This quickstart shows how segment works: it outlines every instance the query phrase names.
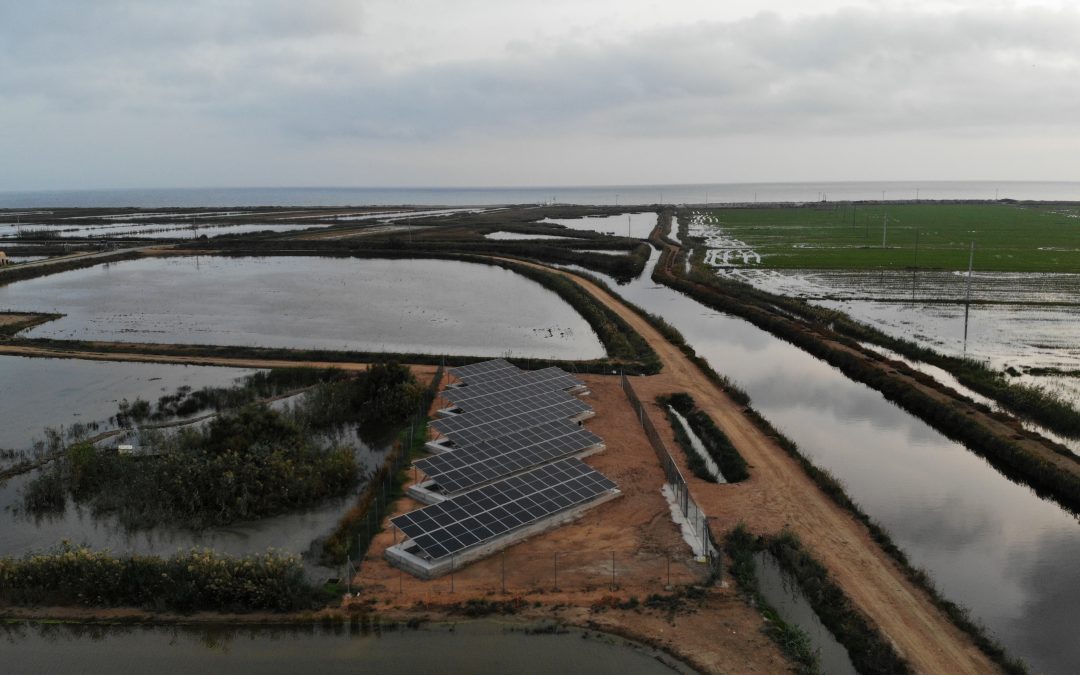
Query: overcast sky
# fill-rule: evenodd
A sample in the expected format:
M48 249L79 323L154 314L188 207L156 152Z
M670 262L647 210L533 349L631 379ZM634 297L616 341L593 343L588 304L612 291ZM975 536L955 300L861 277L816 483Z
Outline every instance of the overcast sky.
M0 190L204 186L460 186L855 180L1080 180L1080 2L932 1L502 0L0 0Z

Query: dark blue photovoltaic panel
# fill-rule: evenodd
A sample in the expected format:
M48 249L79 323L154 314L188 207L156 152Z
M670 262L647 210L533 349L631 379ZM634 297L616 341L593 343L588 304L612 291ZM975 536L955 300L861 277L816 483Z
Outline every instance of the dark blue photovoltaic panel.
M442 453L438 455L416 461L414 465L435 481L443 493L449 495L529 469L542 464L578 453L601 444L603 439L571 422L559 420Z
M537 410L480 424L459 426L451 426L446 431L436 426L441 422L449 422L456 418L448 418L431 423L432 427L445 434L458 446L472 444L557 420L567 420L592 410L589 406L576 399L572 399L563 403Z
M577 459L570 458L558 461L451 498L445 501L391 519L392 523L432 560L441 559L504 533L515 530L574 506L584 504L616 489L616 485L604 475Z
M538 395L518 399L510 398L497 400L475 401L473 406L459 414L439 418L430 423L430 427L439 432L446 434L525 414L539 412L547 408L558 407L579 412L586 412L592 409L586 404L565 392L546 392ZM578 413L572 413L566 416L572 416Z
M505 371L522 372L518 368L504 359L495 359L457 367L449 369L449 373L460 380L473 379L477 381L493 376L496 372Z
M477 396L513 391L517 396L520 389L530 393L545 391L564 391L585 386L581 381L556 367L552 367L539 370L516 373L497 379L469 383L463 386L447 387L440 395L447 400L457 403L461 403Z
M462 411L456 416L444 417L439 419L451 419L460 418L467 414L472 419L487 421L501 417L509 416L530 410L534 410L565 401L574 400L573 396L563 391L551 390L530 391L522 390L511 390L507 392L499 392L477 396L454 406Z

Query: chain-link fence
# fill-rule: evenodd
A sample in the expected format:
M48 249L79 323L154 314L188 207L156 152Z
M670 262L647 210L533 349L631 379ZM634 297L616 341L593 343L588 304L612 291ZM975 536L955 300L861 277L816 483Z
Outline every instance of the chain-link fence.
M427 440L426 426L429 409L437 394L445 369L441 364L437 369L419 404L417 411L404 430L405 436L394 443L383 464L370 478L355 507L345 517L345 527L338 536L347 536L349 540L345 542L347 574L353 574L371 541L382 528L382 522L392 504L400 495L400 483L402 472L411 462L413 448Z
M715 572L719 572L720 559L715 548L705 512L698 506L691 496L687 483L671 454L626 376L622 374L621 378L623 390L632 405L665 473L666 481L670 488L681 513L686 520L686 524L700 543L702 555L713 568Z
M652 594L662 594L673 589L701 583L711 575L710 567L681 547L677 550L563 551L546 553L528 549L508 549L481 560L467 563L431 581L421 580L399 569L377 566L362 569L356 581L370 591L376 590L388 593L435 595L459 594L464 597L488 596L502 594L594 593L600 595L617 592L622 596L636 595L643 600Z

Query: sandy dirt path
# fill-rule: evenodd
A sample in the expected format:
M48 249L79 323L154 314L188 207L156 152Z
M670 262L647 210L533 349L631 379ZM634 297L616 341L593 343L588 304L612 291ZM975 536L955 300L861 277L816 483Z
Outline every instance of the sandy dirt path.
M711 485L691 478L691 493L715 522L714 532L723 532L742 520L756 533L776 532L786 526L796 533L808 548L823 563L855 604L874 622L917 671L928 673L993 673L999 669L936 608L924 592L909 582L893 561L872 541L866 528L819 490L798 464L744 415L741 408L703 374L681 351L633 311L598 286L572 274L564 273L620 316L647 339L664 364L661 375L631 379L643 402L653 400L658 393L688 391L730 438L751 466L751 479L734 486ZM658 428L669 428L655 405L651 413Z
M28 346L6 345L0 342L0 355L54 358L69 358L87 360L177 364L216 366L243 368L298 368L335 369L347 371L364 371L372 364L361 362L334 362L215 357L157 354L146 354L115 352L69 351ZM438 366L422 364L407 364L418 377L430 379Z

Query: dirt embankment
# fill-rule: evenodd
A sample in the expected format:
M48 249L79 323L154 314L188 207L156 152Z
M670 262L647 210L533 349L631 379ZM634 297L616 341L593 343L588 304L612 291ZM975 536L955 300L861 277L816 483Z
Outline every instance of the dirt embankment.
M855 604L920 672L977 673L997 672L997 667L935 607L930 598L908 580L894 562L874 543L865 527L820 491L799 465L745 416L741 407L727 396L678 349L635 312L591 282L575 277L576 282L616 312L649 341L664 363L661 375L632 379L642 401L650 401L658 394L687 390L726 433L750 465L751 479L736 485L711 485L690 477L692 495L714 519L714 532L723 532L742 520L756 532L775 532L789 526L824 565ZM661 412L654 406L650 412L658 428L666 428Z
M877 389L948 436L957 438L985 456L1004 473L1027 482L1069 509L1080 508L1076 495L1080 474L1080 458L1063 446L1024 428L1018 419L1007 414L989 412L961 394L900 362L889 360L838 335L825 326L811 325L756 305L743 304L744 316L763 329L775 332L842 370L850 377ZM664 240L653 240L664 249L654 277L682 291L704 298L714 298L725 308L735 301L718 289L687 279L679 274L674 263L678 247ZM960 431L954 423L938 423L932 418L944 410L967 419ZM986 439L991 439L997 449L991 452Z

